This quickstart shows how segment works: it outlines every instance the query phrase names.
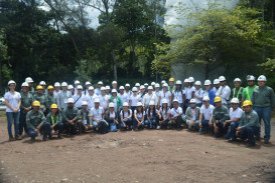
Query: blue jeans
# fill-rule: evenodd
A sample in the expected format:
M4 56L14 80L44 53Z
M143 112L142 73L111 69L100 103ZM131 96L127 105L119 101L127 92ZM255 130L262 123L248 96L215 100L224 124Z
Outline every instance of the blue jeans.
M267 140L271 139L270 138L271 128L271 122L270 124L271 118L271 111L272 113L271 107L256 107L254 108L257 113L259 117L259 120L260 124L262 119L264 122L265 136L263 137Z
M226 135L226 138L230 139L230 138L234 140L235 138L236 140L236 129L239 125L239 122L231 122L230 127L229 126L228 131Z
M209 120L202 120L201 124L202 126L202 127L200 131L203 132L207 132L209 129Z
M8 133L10 138L13 137L12 129L12 125L14 125L15 136L18 136L19 134L18 125L19 127L19 119L20 113L18 112L6 112L7 120L8 124L7 129L8 127Z
M41 127L40 132L43 136L47 136L46 135L50 136L51 134L51 125L48 123L44 123ZM34 138L38 136L38 133L34 130L36 129L28 128L28 135L32 138Z

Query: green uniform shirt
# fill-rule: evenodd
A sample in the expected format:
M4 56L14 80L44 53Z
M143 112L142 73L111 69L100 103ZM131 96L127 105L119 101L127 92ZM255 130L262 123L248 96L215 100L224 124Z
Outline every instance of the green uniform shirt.
M256 86L255 84L254 86L250 87L252 86L247 86L247 87L243 89L242 95L242 99L245 100L251 100L253 92Z
M240 120L239 125L240 127L244 127L248 126L257 127L261 126L259 124L259 118L257 113L253 110L252 111L248 113L244 112L243 113Z
M72 108L68 108L68 107L64 110L63 115L63 117L65 121L75 119L73 118L78 117L78 109L74 107Z
M55 95L50 95L49 93L46 97L46 108L49 109L50 109L51 104L55 104L53 103L57 104L57 101L55 97L53 96Z
M214 120L218 120L223 123L227 120L229 119L229 113L227 107L223 106L219 107L215 107L215 109L213 111L213 118Z
M90 111L88 110L84 110L82 109L78 111L79 120L85 125L89 125L90 123L90 116L89 118Z
M52 124L50 125L54 125L62 122L62 115L59 111L56 115L54 115L51 113L48 114L46 118L47 123Z
M252 100L253 106L258 107L275 107L275 95L273 89L267 86L261 87L257 86L254 90L252 97Z
M238 98L240 101L242 99L243 91L243 87L239 87L241 88L233 88L232 93L232 97L230 98Z
M21 92L21 107L27 108L31 107L33 101L33 97L31 93L27 92L29 93L25 93ZM22 110L23 112L23 109Z
M44 112L46 105L46 103L47 99L45 94L41 94L35 93L37 94L34 94L33 98L34 100L38 100L40 102L41 106L40 105L41 110L43 110Z
M32 110L28 112L26 116L26 121L27 127L33 129L37 128L40 124L46 122L46 119L42 111L41 110L37 111Z

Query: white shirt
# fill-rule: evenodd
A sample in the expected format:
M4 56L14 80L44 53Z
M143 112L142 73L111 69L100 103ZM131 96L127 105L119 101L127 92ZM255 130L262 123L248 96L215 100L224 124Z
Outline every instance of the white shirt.
M217 92L216 91L216 96L220 96L222 99L222 104L227 104L230 98L231 92L231 91L230 87L226 85L227 86L220 86Z
M75 106L76 108L80 108L82 105L82 101L88 101L88 98L87 97L83 95L79 96L80 95L76 95L74 96L73 97L73 98L75 102Z
M21 99L21 97L20 93L15 91L16 92L12 93L9 91L10 92L6 92L4 96L5 101L7 101L13 109L19 108L19 104ZM6 112L13 112L12 109L11 109L8 107L6 107Z
M94 100L97 96L95 94L93 95L87 95L86 97L88 104L88 106L90 109L94 107Z
M214 106L210 104L207 109L205 105L203 105L201 106L200 111L200 112L203 116L204 120L210 120L212 116L214 108L216 108Z
M175 108L170 109L170 113L172 117L175 117L183 114L183 109L180 107L179 106L176 110Z
M165 93L162 89L162 92L161 90L159 94L160 98L160 105L162 105L162 100L165 99L168 101L168 106L170 106L170 99L171 95L172 95L170 91L166 91Z
M229 111L230 120L238 118L241 118L243 111L242 109L238 107L236 110L233 110L232 106Z
M95 89L95 94L99 96L100 94L101 96L101 90L98 88Z
M176 90L172 93L174 94L174 99L177 99L181 105L183 102L183 96L184 92L182 90L180 91Z
M185 87L184 92L184 93L186 97L186 99L190 100L191 98L192 100L192 94L195 90L195 89L194 85L193 87Z
M136 96L132 94L129 99L130 101L131 106L137 106L137 103L141 101L140 95L136 95Z
M145 94L144 98L143 96L143 104L146 108L147 106L148 108L150 101L154 101L154 105L157 105L158 99L157 101L157 96L156 95L152 93L153 94L146 93L148 94Z
M167 110L167 113L165 109L164 111L161 107L159 111L164 120L168 119L170 111L169 107Z
M200 88L199 90L195 90L194 96L196 100L197 105L198 104L201 104L202 103L202 99L203 97L205 92Z
M122 111L120 112L120 116L122 120L125 120L125 118L128 118L132 116L132 110L131 109L128 109L127 111L122 110ZM123 116L123 113L124 113L124 116ZM124 118L123 118L124 117Z
M98 121L103 120L103 116L102 118L104 111L103 107L100 106L100 107L96 109L95 107L90 110L90 114L92 117L92 119Z
M119 93L118 95L121 99L122 103L126 102L129 103L129 99L127 94L125 93L121 94Z

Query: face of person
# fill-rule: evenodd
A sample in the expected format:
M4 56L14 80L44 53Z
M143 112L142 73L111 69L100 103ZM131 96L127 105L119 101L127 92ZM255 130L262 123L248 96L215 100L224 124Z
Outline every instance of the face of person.
M50 89L52 90L48 90L49 95L50 94L53 94L54 90Z
M208 90L210 90L210 85L205 85L205 89Z
M29 88L25 86L23 88L22 86L22 91L25 93L29 91Z
M169 85L172 86L174 85L174 82L173 81L169 81Z
M174 108L178 108L178 102L173 102L173 106Z
M43 94L43 90L37 90L38 95L39 94Z
M217 107L221 107L222 103L220 102L216 102L215 105Z
M145 90L146 89L140 89L140 90L142 94Z
M106 90L101 90L101 94L104 95L106 94Z
M199 90L200 89L200 85L195 85L196 90Z
M149 92L147 93L152 94L153 90L151 89L147 91Z
M86 105L82 105L82 109L85 110L89 109L88 108L88 106Z
M123 94L124 93L124 89L120 89L120 93Z
M63 91L66 91L67 89L66 85L65 87L64 85L62 88Z
M109 109L111 113L112 112L114 111L114 107L110 107Z
M203 100L203 104L206 106L209 106L209 101L205 100L204 102Z
M239 104L237 103L231 103L231 105L234 110L238 108Z
M115 93L114 91L112 94L113 97L116 97L117 95L116 91Z
M68 108L73 108L74 107L74 103L68 103L67 106L68 104Z
M96 101L95 106L97 109L100 105L100 103L98 102L97 103Z
M244 106L243 109L246 113L250 112L252 110L252 106Z
M93 96L92 95L94 94L94 90L88 90L89 95Z
M82 90L80 89L78 89L77 92L78 95L82 95Z
M168 107L167 103L163 103L162 106L163 108L167 108Z
M141 111L141 106L138 106L137 109L139 111Z
M196 107L196 103L192 103L190 104L191 108L195 108Z
M158 90L161 88L157 87L155 89L156 91L160 91Z
M154 109L154 105L150 105L150 107L149 105L150 109Z
M115 83L112 84L113 89L116 89L117 88L117 84Z
M51 111L53 114L56 114L58 110L57 108L52 108Z
M265 81L258 81L259 88L260 87L266 86L265 85Z
M39 111L40 107L36 106L33 106L33 110L35 111Z
M239 88L241 84L240 82L234 82L234 86L237 88Z
M224 86L225 85L225 81L221 81L220 84L220 86Z
M176 89L179 90L181 87L181 85L176 85Z
M11 84L8 86L11 91L14 91L15 89L15 84Z
M248 80L247 82L249 86L254 86L254 81L252 80Z
M56 86L55 89L57 91L61 90L60 89L60 87Z
M124 106L123 109L124 111L128 111L128 106Z

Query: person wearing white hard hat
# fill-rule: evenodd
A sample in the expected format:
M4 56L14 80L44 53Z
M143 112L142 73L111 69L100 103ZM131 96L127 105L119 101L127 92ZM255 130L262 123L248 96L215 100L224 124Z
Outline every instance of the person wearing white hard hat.
M123 108L120 113L120 128L123 130L132 130L133 128L132 114L132 110L129 107L129 106L128 102L124 102L123 104Z
M104 109L105 111L107 109L110 97L111 96L106 95L106 88L103 86L101 86L100 91L101 89L101 94L98 96L100 100L100 103L101 105Z
M115 107L115 112L119 113L122 107L122 101L120 97L118 96L117 91L116 89L112 89L111 92L111 96L109 100L109 102L110 102L114 103Z
M33 97L31 93L29 91L29 86L27 82L23 82L21 86L21 93L20 91L21 99L20 111L19 124L19 136L22 137L23 133L24 130L25 134L27 134L26 115L28 111L29 112L31 110L32 106Z
M6 106L6 111L7 123L9 139L11 141L16 140L14 139L20 140L21 138L19 135L19 117L20 113L21 97L20 93L15 90L16 89L16 85L15 81L11 80L8 83L8 87L9 91L4 94L4 103ZM14 135L16 136L13 136L12 127L13 126L14 128Z
M258 85L254 90L252 96L252 101L254 109L257 113L258 113L260 124L262 119L264 122L264 129L265 133L264 138L264 142L265 144L269 144L271 131L271 123L270 125L272 109L274 109L275 107L275 97L274 90L270 87L266 86L266 82L267 80L265 76L263 75L262 75L258 77ZM259 135L258 139L260 137L260 133Z
M194 77L189 77L188 79L190 83L191 87L192 87L195 81Z
M119 125L118 116L116 112L115 113L115 108L113 107L115 107L114 103L111 102L110 104L109 102L108 109L105 113L105 115L104 119L108 122L109 126L109 131L112 132L117 132L118 126Z
M125 92L128 96L129 99L132 94L132 92L130 88L130 84L128 83L126 83L125 86Z
M72 95L70 91L68 91L68 84L66 82L62 82L61 85L61 89L62 89L60 93L58 94L57 99L57 104L61 110L62 112L67 106L67 99L71 97ZM73 90L75 89L73 88L72 88Z
M67 107L63 110L63 121L65 133L68 135L73 135L77 134L77 123L79 118L78 113L78 109L74 106L75 100L72 98L68 98L66 102L67 103Z
M216 93L218 91L220 83L219 79L214 79L213 82L213 89L215 92Z
M88 97L83 94L83 87L80 85L78 85L76 89L77 89L77 91L76 95L75 95L71 98L74 98L75 102L75 104L74 102L76 108L81 109L82 107L82 101L88 101Z
M172 96L171 100L177 99L179 103L179 106L183 107L184 95L183 89L182 86L182 81L178 80L177 80L175 84L175 88L173 92L172 91Z
M243 87L241 86L242 82L240 78L235 78L233 82L234 86L234 88L232 90L231 94L231 98L238 98L240 102L241 100L242 102L242 99Z
M163 99L166 99L168 101L168 105L170 108L172 98L172 94L171 93L168 89L168 84L166 83L165 82L162 86L162 90L160 92L158 102L159 102L158 105L158 109L162 104Z
M94 89L94 87L93 86L89 86L87 95L86 96L88 104L88 108L90 109L94 107L94 99L99 97L95 94Z
M120 86L119 88L119 92L118 96L119 96L123 104L125 102L129 103L129 99L127 93L126 95L124 86Z
M59 82L55 82L54 85L54 96L57 100L58 94L62 91L60 90L61 86Z
M155 84L155 82L151 82L151 86L155 87L156 82Z
M91 82L87 81L85 83L85 87L83 93L84 95L88 95L88 89L91 85L92 86Z
M253 92L256 87L255 81L255 77L253 75L249 75L246 77L247 83L247 88L246 86L243 90L242 97L242 101L249 100L251 100Z
M144 97L146 93L146 89L144 85L141 85L140 87L139 94L142 99L144 98L142 97Z
M109 126L108 122L104 119L104 111L103 107L100 106L100 100L99 98L95 98L94 103L94 108L92 108L90 112L90 116L92 117L92 126L95 131L100 133L103 134L109 132Z
M160 91L160 87L159 83L156 83L154 87L155 91L154 89L154 92L158 99L157 104L161 103L159 101L160 94L162 92ZM159 107L158 105L157 107Z
M119 89L116 87L118 86L117 81L112 81L111 85L112 83L112 89L117 89L115 90Z
M139 94L138 95L138 91L137 87L133 87L132 90L132 94L129 99L129 103L131 107L132 111L134 111L136 109L138 101L139 102L141 102L141 98Z
M143 98L142 102L146 110L149 106L150 101L154 101L156 106L158 101L158 100L157 96L153 93L153 88L154 87L150 86L148 88L148 94L147 92Z
M111 89L109 85L105 86L106 91L106 95L107 95L111 96Z
M188 130L193 131L198 131L199 129L199 125L200 121L199 120L200 112L200 108L196 106L197 100L195 99L191 99L190 101L190 105L187 109L185 115L186 122L188 129Z
M35 93L35 89L33 85L34 83L33 79L31 77L27 77L25 80L25 82L27 82L29 86L29 90L32 95Z
M140 83L135 83L135 87L139 90L138 91L140 90L140 85L141 87Z
M144 122L145 116L145 111L143 107L143 104L140 102L137 103L137 107L134 111L133 118L133 128L134 130L138 130L143 129Z
M78 126L78 131L79 129L78 133L82 133L92 129L91 124L90 110L88 106L88 102L86 101L82 101L81 105L82 105L81 109L78 112L78 116L79 116L77 124Z
M184 86L185 86L183 90L184 97L183 106L183 110L184 114L189 105L189 101L193 98L194 98L195 88L191 83L192 79L192 77L190 81L190 78L188 78L184 80Z
M95 90L95 94L98 96L102 95L101 94L101 87L103 86L103 82L101 81L100 80L97 84L97 86Z
M194 96L195 100L196 98L196 105L199 107L203 106L202 105L202 100L205 92L204 91L201 87L202 84L201 81L196 81L194 84L195 89Z
M162 105L159 110L158 113L159 117L160 121L159 119L159 124L161 129L166 129L168 128L169 118L169 114L170 110L168 106L168 102L165 98L164 100L163 98Z
M214 106L210 104L210 98L208 96L204 96L203 99L203 104L200 109L200 116L199 120L200 126L199 124L200 128L200 131L199 129L200 134L203 134L209 132L210 128L210 124L209 124L212 117L213 111L215 107Z
M155 102L154 101L150 101L149 106L148 110L147 108L146 111L146 120L144 122L144 127L147 128L152 129L156 129L158 126L159 117L158 115L158 111L155 106Z
M239 99L235 97L236 98L232 98L230 102L231 102L231 108L229 110L229 115L230 119L225 121L225 126L228 126L227 135L226 133L225 138L229 140L230 141L235 141L236 139L236 130L239 125L239 122L242 116L243 112L243 111L240 107L240 101Z
M179 103L177 99L174 99L172 105L173 106L170 110L169 114L169 119L168 128L172 128L181 129L184 122L183 117L183 113L184 115L182 107L179 106Z
M209 103L212 105L214 105L214 99L216 95L216 93L214 89L213 89L211 84L212 84L210 80L205 80L204 82L204 86L205 90L204 95L205 96L209 97Z
M222 99L222 104L226 106L228 106L230 102L229 102L231 94L231 90L229 86L226 83L226 78L224 76L220 76L219 79L220 85L218 91L216 92L216 96L220 96Z

